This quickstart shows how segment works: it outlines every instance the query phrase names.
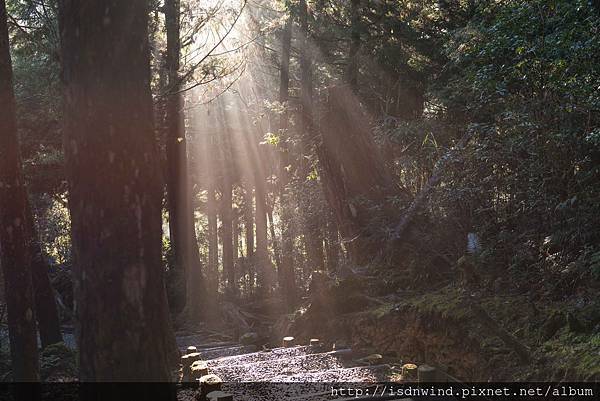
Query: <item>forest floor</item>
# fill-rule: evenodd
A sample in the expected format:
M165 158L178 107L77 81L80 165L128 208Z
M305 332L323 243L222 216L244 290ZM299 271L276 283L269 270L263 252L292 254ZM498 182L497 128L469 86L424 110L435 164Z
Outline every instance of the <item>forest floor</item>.
M554 380L591 381L600 379L600 301L594 288L569 297L557 297L550 293L527 293L486 288L467 289L459 283L449 283L433 288L406 290L386 289L383 277L356 277L340 281L330 281L303 309L288 317L285 323L279 323L279 327L303 341L316 332L325 341L343 341L353 348L368 350L419 364L430 364L463 381L549 381Z
M536 298L529 293L483 290L468 291L461 285L454 283L421 290L397 290L402 286L381 286L381 279L357 276L325 283L317 293L312 293L294 313L287 314L275 310L276 299L263 301L260 307L246 303L242 308L230 303L223 303L222 325L212 327L207 325L180 327L176 333L178 345L183 354L188 346L195 345L209 363L212 373L218 374L225 382L282 381L368 381L374 378L393 380L404 363L429 364L462 381L574 380L600 380L600 301L591 289L568 298L557 298L548 293ZM42 379L48 381L67 381L76 379L75 344L72 327L65 326L63 332L65 343L50 347L41 354ZM524 358L514 346L498 335L498 330L504 331L527 350L529 358ZM305 344L294 348L279 348L283 336L294 336L297 344ZM475 303L493 322L493 328L479 317L468 303ZM0 358L0 381L7 379L7 358ZM8 355L6 330L0 330L2 353ZM305 345L314 337L321 339L321 349L315 349ZM347 348L352 349L351 353L338 351Z
M399 379L401 370L400 361L383 360L380 354L360 358L358 354L346 348L333 350L323 344L316 346L305 345L272 348L262 347L259 351L257 345L249 345L218 343L197 343L203 340L203 335L178 336L178 343L183 354L189 345L196 346L203 360L207 361L209 373L218 375L223 381L222 391L232 394L235 400L273 400L292 399L300 401L306 401L327 399L326 395L331 393L331 382L366 383L395 381ZM193 400L196 393L195 388L183 388L178 394L178 400Z

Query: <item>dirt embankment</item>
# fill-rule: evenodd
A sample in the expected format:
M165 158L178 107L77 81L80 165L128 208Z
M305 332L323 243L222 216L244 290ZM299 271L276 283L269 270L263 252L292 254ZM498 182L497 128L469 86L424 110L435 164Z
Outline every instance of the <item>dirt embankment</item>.
M600 302L592 296L566 302L533 302L519 295L481 294L468 294L462 289L451 285L434 291L390 294L383 296L369 296L353 290L352 285L337 282L325 285L312 295L311 302L293 316L287 318L287 331L300 338L319 336L327 341L344 343L358 349L364 349L407 362L424 363L438 367L455 377L463 381L566 380L599 380L600 373Z

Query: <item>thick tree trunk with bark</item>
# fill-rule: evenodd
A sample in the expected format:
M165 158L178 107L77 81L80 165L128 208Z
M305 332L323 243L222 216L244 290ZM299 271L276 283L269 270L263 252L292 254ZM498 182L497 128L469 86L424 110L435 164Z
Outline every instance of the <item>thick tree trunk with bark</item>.
M391 173L387 169L373 139L368 117L350 87L343 85L330 88L327 111L322 119L321 132L323 141L320 156L321 167L325 172L326 194L329 203L335 213L338 225L344 241L349 247L350 257L357 263L362 264L367 262L381 246L372 242L365 230L372 216L372 205L386 206L387 197L402 194L395 186Z
M365 229L372 217L372 206L385 206L386 198L397 193L392 177L382 160L372 137L369 118L364 112L355 92L358 79L358 57L361 37L360 0L351 0L350 5L351 30L347 69L344 78L347 84L331 88L329 92L328 109L321 118L319 129L321 139L317 145L320 175L326 198L335 215L338 227L351 260L359 264L367 263L380 248L382 244L374 244ZM306 48L301 53L302 92L307 94L301 96L303 110L310 110L310 62ZM308 42L306 1L300 0L300 24L304 31L304 43ZM303 120L310 121L305 111Z
M26 206L27 223L31 237L30 242L31 265L36 314L41 343L43 348L56 343L63 341L60 329L60 324L55 294L50 282L48 274L49 266L43 255L30 206L28 202Z
M170 324L163 276L161 214L162 186L153 126L153 108L150 86L148 31L148 3L141 0L122 1L104 0L83 3L75 0L64 0L59 3L64 89L64 142L69 184L69 205L72 221L74 260L74 289L76 302L80 376L82 381L170 381L168 358L172 336L168 336ZM170 393L161 395L169 400Z
M168 89L166 105L166 116L167 136L166 140L167 158L167 192L169 216L169 224L171 244L175 257L177 268L183 268L186 282L186 311L195 317L202 317L202 303L205 299L205 291L202 273L202 269L194 224L193 204L191 196L188 168L187 146L183 110L183 98L180 92L181 86L181 79L179 75L181 46L180 39L180 0L167 0L164 7L167 38L166 64L168 80Z
M360 234L361 230L350 207L347 199L346 188L340 165L322 143L317 149L320 171L320 176L326 199L334 214L340 234L345 247L351 260L357 261L362 252L358 244L357 240Z
M381 201L388 195L396 192L391 174L385 166L373 139L368 116L364 112L359 102L346 85L337 86L329 89L328 110L323 119L322 131L324 145L338 164L342 172L349 197L364 196L373 201Z
M171 246L177 261L176 268L188 268L184 263L182 251L186 248L182 241L185 236L182 227L184 213L181 209L185 201L186 183L182 174L186 170L187 160L185 135L181 110L183 105L181 94L177 93L179 89L180 43L180 19L179 0L166 0L164 5L165 23L167 42L165 65L167 73L167 88L165 121L166 131L167 177L167 186L169 221L169 233L171 241Z
M299 22L301 30L300 51L300 73L301 77L300 88L301 124L303 148L305 152L309 152L311 148L318 147L317 141L318 131L314 121L313 98L313 75L312 68L313 62L310 47L308 15L307 4L305 0L301 0L299 6ZM323 234L320 228L321 223L316 214L308 214L306 217L305 236L305 245L311 270L324 270ZM309 166L303 161L304 166L301 166L302 176L308 176L310 166Z
M12 77L12 68L10 55L5 2L1 0L0 5L0 263L3 271L7 309L13 380L18 381L39 381L37 341L35 322L30 246L31 236L27 222L27 195L21 169L21 161L16 124L15 105Z
M322 141L319 151L319 157L327 201L334 211L338 227L351 260L359 264L367 263L381 248L382 244L375 243L365 229L373 216L371 210L374 205L386 207L387 197L399 194L392 177L381 157L371 134L370 122L357 97L356 90L358 79L358 55L361 37L360 0L352 0L350 4L351 22L351 40L348 57L348 66L345 78L347 84L329 88L328 108L323 117L320 129Z

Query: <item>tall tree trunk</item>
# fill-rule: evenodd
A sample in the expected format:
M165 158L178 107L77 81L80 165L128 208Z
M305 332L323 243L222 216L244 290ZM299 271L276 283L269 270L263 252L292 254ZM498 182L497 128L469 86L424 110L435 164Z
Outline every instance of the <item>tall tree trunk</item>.
M330 88L327 112L322 120L321 132L323 140L319 161L325 173L324 182L331 187L326 191L328 201L335 212L339 229L349 247L350 256L356 263L363 264L369 261L378 251L381 245L373 241L367 227L373 215L372 205L382 206L385 213L393 213L392 208L386 203L389 196L406 194L394 185L392 176L386 167L372 136L368 118L364 113L360 104L348 86Z
M48 274L49 266L43 256L33 216L29 202L27 202L26 211L27 223L31 237L30 241L31 265L36 313L41 343L43 348L56 343L63 341L60 329L60 324L55 295L50 282Z
M300 0L299 5L299 12L300 38L299 42L300 50L300 126L301 144L303 156L300 161L300 166L299 166L301 177L304 178L308 176L310 167L308 163L308 158L304 156L309 154L314 141L313 106L313 85L312 66L313 62L311 57L309 32L308 11L306 0Z
M217 208L215 194L216 191L212 177L209 177L207 200L208 233L208 273L207 278L208 296L212 297L216 297L218 293L218 284L219 280L218 275L218 235Z
M268 239L266 186L264 174L264 169L259 167L255 173L255 213L256 235L256 260L257 278L259 290L263 292L268 292L271 283L269 275L270 271L270 262L268 254ZM259 159L258 164L263 163Z
M185 279L185 286L180 287L183 293L179 295L184 299L187 316L198 319L203 315L202 301L205 293L200 261L199 251L195 233L193 203L191 198L188 171L187 148L183 110L183 96L179 93L180 87L180 79L179 74L181 46L180 41L180 0L166 0L164 6L167 46L165 59L168 91L165 104L165 114L167 170L167 205L169 212L169 232L171 245L175 256L175 268L179 268L179 277ZM178 365L178 350L172 329L172 324L168 324L166 337L169 361L170 366Z
M188 169L187 144L183 112L183 98L181 94L181 79L179 75L181 46L180 39L180 0L166 0L164 8L165 12L165 23L167 38L166 63L168 79L168 89L166 109L166 115L167 137L166 141L167 155L167 190L171 246L174 252L177 268L183 268L186 284L186 310L192 316L197 318L203 316L202 301L206 301L200 258L194 224L193 202L191 198Z
M291 17L288 17L283 29L282 36L280 70L279 100L282 105L286 105L289 100L290 63L292 31L293 27L293 21ZM286 109L281 115L280 126L281 133L284 134L288 127L288 114Z
M386 206L386 197L401 194L394 186L392 175L388 171L372 137L369 120L356 96L358 75L358 55L361 37L360 0L351 0L351 41L348 57L348 66L345 78L347 84L334 87L329 90L328 108L323 117L320 129L322 141L318 149L319 161L322 181L324 185L326 198L335 214L339 230L348 249L348 253L352 261L359 264L367 263L383 246L373 241L367 227L370 220L373 216L372 205L384 206L384 210L391 211Z
M283 291L287 309L291 311L297 300L294 260L294 231L292 227L293 212L292 211L288 200L286 205L282 209L282 215L281 219L282 223L282 248L280 280L280 287Z
M146 381L169 382L171 378L168 366L169 340L166 332L170 326L164 281L161 250L162 240L162 186L153 126L153 105L150 87L148 32L148 3L142 0L81 2L74 0L64 0L59 3L64 90L64 142L69 184L69 205L72 222L74 261L74 287L77 309L80 379L84 381ZM146 387L140 397L172 399L174 393L170 387L160 387L164 394L156 394L157 387Z
M30 246L31 236L27 222L27 195L21 169L21 161L16 124L15 103L12 78L12 68L9 47L6 6L4 0L0 4L0 261L3 271L8 317L8 322L13 381L39 381L37 340L35 322Z
M236 207L234 210L233 208L232 220L233 242L233 263L234 269L237 269L239 256L239 244L240 246L239 237L240 233L239 220L239 211ZM237 275L239 278L239 273Z
M290 173L288 170L290 163L288 139L289 117L288 109L289 95L290 65L291 44L293 24L293 20L290 16L285 24L282 36L280 71L279 102L285 107L280 119L279 129L281 136L285 138L282 143L279 161L279 193L282 212L281 220L282 228L282 242L281 246L282 250L279 275L279 285L284 295L287 309L291 311L296 301L296 290L294 270L293 245L293 233L291 221L293 217L290 202L292 201L287 195L287 186L290 180Z
M280 272L282 268L281 265L281 250L278 238L277 238L273 216L273 207L269 207L267 214L267 218L269 230L269 233L271 237L271 241L273 249L275 262L278 272Z
M254 229L254 213L253 206L254 202L253 195L253 189L248 179L243 187L244 193L243 192L244 202L244 232L246 251L246 257L245 270L244 274L246 278L245 283L247 283L245 290L247 295L253 291L254 273L252 266L254 259L254 244L255 240Z
M306 0L300 0L299 20L301 31L300 67L301 83L300 82L301 92L300 96L301 104L302 139L304 151L308 153L315 146L317 130L314 124L313 105L313 77L312 68L313 62L310 48L308 12ZM309 213L306 217L305 236L305 244L311 269L323 270L324 266L323 239L318 215ZM309 167L304 160L301 170L303 177L307 176Z
M319 161L320 177L323 187L326 199L335 216L338 228L343 240L350 259L355 262L360 261L359 255L363 254L358 238L360 237L361 229L355 218L355 214L349 204L347 196L347 191L341 167L338 162L323 143L317 149Z
M330 135L324 131L330 128L326 120L322 118L325 123L319 126L320 140L316 147L316 151L319 162L319 173L326 200L333 211L337 221L340 233L345 241L351 260L359 262L359 255L364 254L362 245L356 242L361 232L361 227L355 218L355 210L349 202L346 179L344 175L344 167L336 156L336 149L331 147L326 140ZM356 23L361 17L356 13L361 0L351 0L351 12L352 34L348 66L346 72L346 79L351 81L356 85L358 66L356 62L356 57L360 42L360 37L358 33ZM363 151L359 146L355 149L359 154ZM303 21L303 13L301 13L301 25Z
M233 240L232 223L233 181L233 152L231 140L232 135L228 116L225 110L225 106L221 98L218 101L221 138L220 144L222 183L221 212L222 229L223 271L226 292L230 295L234 295L236 290L235 285L235 275L233 263Z
M244 190L244 204L245 208L244 213L245 238L247 258L252 258L254 255L255 238L254 233L254 219L253 202L254 204L253 195L253 189L250 183L246 183Z
M179 81L180 53L180 0L166 0L164 5L165 23L167 42L165 65L167 75L166 118L165 116L166 134L167 176L167 187L169 219L169 227L171 243L177 261L176 268L188 268L183 262L183 249L182 239L186 236L182 229L182 214L181 207L185 201L185 188L186 184L183 180L182 172L185 168L187 156L184 152L187 146L183 124L182 107L182 96L178 92L180 88Z
M227 177L224 177L223 190L221 201L222 238L223 260L223 270L225 287L229 295L233 295L235 291L235 283L233 261L233 242L232 219L232 191L233 191L231 179L227 173Z
M218 237L218 220L217 189L217 181L216 176L213 172L217 167L218 158L216 157L218 150L217 137L218 117L216 112L210 107L204 119L204 128L205 135L203 139L204 149L203 153L204 157L201 163L203 169L207 172L206 177L207 199L208 241L208 264L206 278L207 294L207 298L216 300L218 295L219 277L218 266L219 260ZM192 119L194 129L200 130L196 118ZM195 116L194 112L191 116Z
M299 22L301 31L300 40L300 70L301 80L300 85L301 117L303 124L303 131L308 132L311 128L313 115L312 104L313 89L312 74L312 59L310 53L309 24L308 23L308 12L306 0L300 0L299 7Z
M358 79L358 54L360 49L361 33L361 27L360 6L361 0L350 0L350 13L351 25L350 42L346 75L346 80L354 91L357 89Z

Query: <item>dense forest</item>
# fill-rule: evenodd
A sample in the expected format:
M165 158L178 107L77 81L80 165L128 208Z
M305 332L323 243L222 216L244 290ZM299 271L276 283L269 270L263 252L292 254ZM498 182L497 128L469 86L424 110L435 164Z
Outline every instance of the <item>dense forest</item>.
M1 0L0 11L0 382L76 381L89 382L185 382L196 376L203 388L214 381L285 381L252 368L242 358L232 366L216 365L207 355L243 358L319 347L324 358L345 357L354 369L387 369L382 381L410 380L412 367L425 366L462 381L599 381L600 371L600 2L593 0L96 0ZM322 365L288 373L299 380L327 369ZM340 374L324 381L360 381L367 376ZM289 365L309 363L314 354L289 356Z

